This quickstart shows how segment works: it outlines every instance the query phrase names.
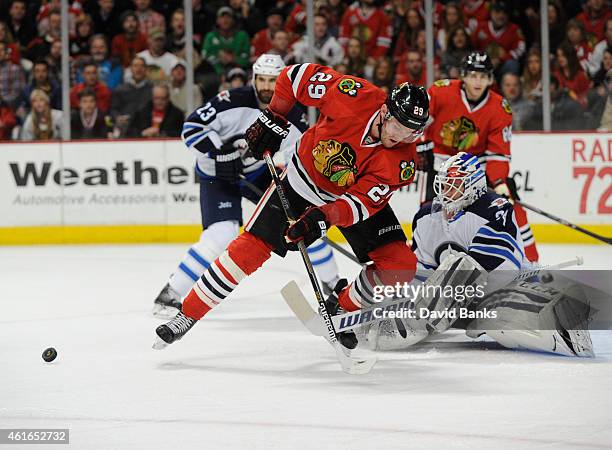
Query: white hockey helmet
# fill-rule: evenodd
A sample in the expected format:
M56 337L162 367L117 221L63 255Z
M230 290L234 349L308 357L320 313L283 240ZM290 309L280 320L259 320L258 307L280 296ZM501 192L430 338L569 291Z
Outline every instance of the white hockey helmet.
M252 67L253 75L253 83L254 83L256 75L279 76L282 70L285 66L284 62L280 55L274 54L262 54L255 62Z
M434 191L437 197L436 199L442 206L448 215L453 215L473 203L482 195L486 193L487 187L485 173L480 164L477 157L469 153L461 152L450 157L441 167L434 179Z

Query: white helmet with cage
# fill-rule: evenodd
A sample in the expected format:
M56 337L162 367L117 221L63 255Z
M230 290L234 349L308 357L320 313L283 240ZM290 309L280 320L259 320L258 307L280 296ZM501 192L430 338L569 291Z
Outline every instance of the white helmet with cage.
M477 157L469 153L460 152L447 160L441 167L434 179L434 190L437 202L441 205L447 215L452 216L473 203L482 195L486 192L487 188L485 172L480 165Z
M255 80L255 76L258 75L275 76L275 77L279 76L282 70L286 66L281 56L276 54L261 54L255 62L252 67L253 75L253 83Z

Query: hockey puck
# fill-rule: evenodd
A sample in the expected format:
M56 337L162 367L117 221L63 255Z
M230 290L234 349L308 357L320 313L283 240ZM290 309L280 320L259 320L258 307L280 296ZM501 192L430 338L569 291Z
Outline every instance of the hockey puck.
M549 273L543 273L541 277L541 281L544 283L549 283L553 281L553 276Z
M51 347L52 348L48 348L43 352L42 357L44 361L48 362L52 362L57 357L57 353L56 349Z

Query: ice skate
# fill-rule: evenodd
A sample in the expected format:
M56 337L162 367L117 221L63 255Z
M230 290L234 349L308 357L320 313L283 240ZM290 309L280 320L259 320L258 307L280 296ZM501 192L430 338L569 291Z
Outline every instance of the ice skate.
M152 311L153 316L162 319L170 319L175 316L181 309L181 299L178 293L173 290L171 286L167 283L154 301L154 305Z
M198 321L186 316L180 311L175 317L165 324L158 326L156 332L158 338L152 347L159 350L164 348L169 344L181 339L195 324Z
M347 280L343 278L339 280L325 301L326 308L331 316L342 314L346 312L340 306L338 302L338 296L342 290L348 286ZM355 333L351 331L346 331L337 333L338 341L345 347L351 350L355 348L358 342Z

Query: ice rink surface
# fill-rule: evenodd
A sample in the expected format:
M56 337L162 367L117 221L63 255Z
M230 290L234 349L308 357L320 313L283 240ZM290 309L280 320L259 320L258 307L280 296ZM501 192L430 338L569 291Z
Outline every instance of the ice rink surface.
M584 360L507 350L492 342L467 340L461 333L447 333L447 338L406 351L382 353L373 371L364 377L342 374L331 347L322 339L309 335L283 302L278 290L292 278L302 286L309 284L297 255L270 260L258 274L242 284L231 298L207 316L183 340L162 351L151 350L155 327L162 322L150 316L152 302L188 246L181 245L0 247L1 296L0 309L0 428L70 428L71 449L292 449L459 448L506 449L612 448L612 332L593 332L596 360ZM608 246L539 246L543 263L561 262L579 254L585 258L585 268L611 269L611 253ZM338 259L344 274L355 275L359 268L339 254ZM44 363L40 353L52 345L60 354L53 363Z

